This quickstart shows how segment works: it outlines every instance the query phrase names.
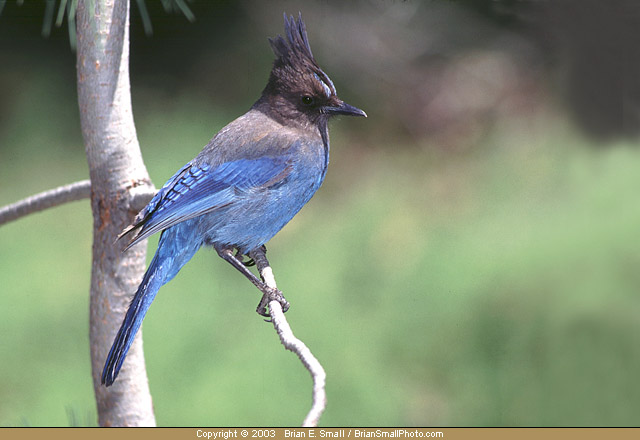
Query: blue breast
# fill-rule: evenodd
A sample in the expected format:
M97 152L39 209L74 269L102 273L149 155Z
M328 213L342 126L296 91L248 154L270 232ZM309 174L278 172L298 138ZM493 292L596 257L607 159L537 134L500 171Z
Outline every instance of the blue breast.
M210 244L219 244L237 247L241 252L245 253L266 243L291 220L312 197L321 185L325 177L327 160L325 150L321 143L313 145L301 144L272 160L284 161L283 171L265 183L244 188L234 187L232 196L228 205L204 215L198 219L198 229L202 232L206 242ZM248 160L247 167L252 165Z

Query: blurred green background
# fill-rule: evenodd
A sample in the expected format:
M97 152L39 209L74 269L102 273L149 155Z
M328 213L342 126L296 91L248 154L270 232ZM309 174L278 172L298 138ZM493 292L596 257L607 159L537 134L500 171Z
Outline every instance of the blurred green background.
M634 1L575 2L451 1L258 2L244 1L190 2L196 22L163 11L159 1L147 0L155 34L145 37L139 12L132 6L132 97L139 139L149 172L157 187L200 150L217 130L245 111L260 94L273 60L266 38L282 32L282 12L303 13L316 59L332 78L342 99L367 111L369 119L342 119L332 123L332 158L325 184L309 205L268 245L278 284L292 304L287 316L296 334L312 349L326 369L328 402L322 425L559 426L639 425L640 421L640 233L640 191L639 8ZM294 355L282 348L272 328L254 312L260 294L209 249L203 249L159 295L144 324L145 354L158 425L298 425L310 405L311 380ZM92 218L87 200L49 210L0 227L0 426L92 426L96 424L88 345L88 301ZM74 53L69 49L66 23L47 39L40 37L45 2L8 3L0 16L0 207L49 188L88 178L76 102ZM158 238L150 240L150 258Z

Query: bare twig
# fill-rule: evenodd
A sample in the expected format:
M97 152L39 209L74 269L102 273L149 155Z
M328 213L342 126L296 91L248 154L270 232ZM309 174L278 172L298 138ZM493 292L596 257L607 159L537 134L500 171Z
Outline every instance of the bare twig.
M37 212L66 203L83 199L90 197L91 180L83 180L40 193L10 205L0 208L0 225L13 221L29 214Z
M302 341L295 337L286 319L280 303L274 300L269 302L269 310L272 322L285 348L295 353L312 376L313 382L312 406L303 422L303 427L316 427L321 416L326 406L326 394L325 390L326 374L322 366L306 345ZM270 287L277 289L273 272L263 252L253 254L256 265L264 282Z

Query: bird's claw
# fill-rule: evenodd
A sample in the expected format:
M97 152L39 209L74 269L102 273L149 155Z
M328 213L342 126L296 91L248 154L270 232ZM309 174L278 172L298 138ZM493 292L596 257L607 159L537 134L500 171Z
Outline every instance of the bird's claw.
M268 310L270 301L277 301L282 306L283 312L287 312L290 306L289 302L285 298L280 290L268 287L263 291L263 295L256 309L257 313L264 317L271 318L271 316ZM267 322L271 322L271 319L268 319Z
M254 259L250 257L247 261L244 261L245 255L241 254L239 250L237 250L235 256L236 259L246 267L251 267L255 265L256 263Z

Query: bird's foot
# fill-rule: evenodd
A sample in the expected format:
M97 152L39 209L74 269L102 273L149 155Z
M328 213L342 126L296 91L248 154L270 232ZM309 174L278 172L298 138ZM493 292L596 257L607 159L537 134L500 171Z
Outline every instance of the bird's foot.
M236 253L236 258L243 262L241 263L246 267L251 267L256 265L256 263L255 259L247 255L250 258L246 261L243 261L244 255L240 254L240 253L239 249ZM267 250L265 245L262 245L260 249L261 249L263 255L266 255Z
M242 255L238 249L235 254L235 258L240 262L246 267L251 267L256 265L255 261L253 258L249 257L249 259L245 261L244 259L246 255L243 254Z
M289 302L285 298L283 294L280 290L276 289L270 287L265 285L266 286L262 289L263 295L258 305L256 310L258 314L265 317L270 318L271 316L268 310L270 301L278 301L282 307L283 312L287 312L290 306Z
M243 255L240 255L240 251L239 250L236 254L236 258L237 256L244 265L246 267L256 266L256 260L250 256L248 255L246 256L250 258L246 261L242 261ZM265 256L267 255L267 246L263 245L259 247L262 252L262 255Z

